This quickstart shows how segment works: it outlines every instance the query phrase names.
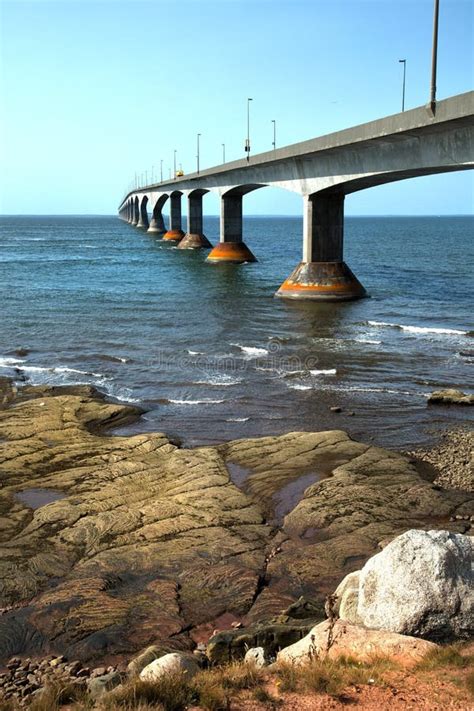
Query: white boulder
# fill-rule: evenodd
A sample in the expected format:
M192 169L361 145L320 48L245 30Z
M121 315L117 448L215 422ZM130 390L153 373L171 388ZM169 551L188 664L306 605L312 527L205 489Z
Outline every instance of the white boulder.
M196 660L186 654L178 653L169 653L153 661L142 669L139 676L142 680L155 681L167 674L181 674L189 679L193 677L199 670L199 666Z
M244 659L244 663L252 665L258 668L261 668L267 665L267 659L266 661L265 651L263 647L257 647L251 648L246 652Z
M474 588L473 563L473 542L471 537L446 531L409 530L392 541L379 553L369 559L360 572L356 620L350 610L344 610L350 619L373 629L380 629L437 640L468 637L474 633Z

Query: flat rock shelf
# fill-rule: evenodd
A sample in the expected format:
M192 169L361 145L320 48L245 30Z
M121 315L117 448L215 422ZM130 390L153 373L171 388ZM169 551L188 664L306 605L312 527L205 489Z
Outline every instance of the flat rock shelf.
M292 432L281 436L249 439L183 450L161 432L112 437L107 430L141 416L138 408L108 402L90 386L55 388L26 386L17 393L5 382L0 392L0 477L2 484L0 495L0 662L14 655L54 653L87 662L117 663L151 644L159 644L163 652L193 648L199 630L212 630L224 614L247 625L275 619L301 596L322 602L346 574L356 569L394 537L411 528L440 529L469 533L474 509L474 493L440 488L406 456L352 440L344 431ZM34 488L58 493L58 499L34 509L19 494ZM227 463L244 476L232 480Z

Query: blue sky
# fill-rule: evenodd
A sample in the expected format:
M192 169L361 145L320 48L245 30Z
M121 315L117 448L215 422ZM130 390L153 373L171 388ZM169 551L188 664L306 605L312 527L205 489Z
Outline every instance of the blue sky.
M5 214L113 213L134 173L157 172L162 158L165 176L173 163L173 148L186 173L195 169L196 133L201 132L201 168L221 163L223 142L228 160L242 156L246 129L246 99L250 96L252 152L271 149L273 118L277 124L277 146L289 144L397 112L401 106L402 67L397 60L407 59L406 109L426 103L429 93L433 0L108 0L0 1L1 41L1 100L2 106L0 211ZM346 214L444 214L473 212L473 175L470 171L416 179L360 192L346 198ZM438 99L473 89L473 0L440 0ZM281 190L263 189L246 197L245 210L248 214L301 214L301 197ZM206 196L205 211L218 213L217 197Z

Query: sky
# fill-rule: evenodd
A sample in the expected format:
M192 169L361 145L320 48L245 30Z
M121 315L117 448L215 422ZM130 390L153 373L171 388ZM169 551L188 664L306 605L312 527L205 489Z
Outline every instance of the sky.
M165 178L173 165L173 150L185 173L196 170L196 133L200 133L200 162L202 169L221 163L224 142L227 161L242 157L246 134L247 98L251 97L250 131L253 154L271 149L275 119L277 148L401 111L403 58L407 63L405 108L427 104L430 85L433 0L44 0L0 0L0 212L4 214L114 214L135 173L158 176L161 159ZM408 180L355 193L346 198L346 215L474 213L474 171L468 171ZM441 99L473 89L473 0L440 0L437 99ZM264 188L245 197L246 214L302 214L302 197L280 189ZM218 214L217 195L205 198L205 213Z

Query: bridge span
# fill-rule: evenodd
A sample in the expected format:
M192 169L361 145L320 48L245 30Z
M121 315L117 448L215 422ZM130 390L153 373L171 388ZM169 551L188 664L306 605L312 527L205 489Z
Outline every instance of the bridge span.
M303 199L303 239L302 260L277 291L276 296L294 299L349 300L363 297L367 292L343 260L344 210L345 195L374 186L419 176L474 168L474 91L437 102L434 115L428 107L420 107L351 128L218 166L171 180L146 186L128 193L119 206L119 216L134 226L178 242L179 248L211 248L203 232L203 196L210 191L219 194L221 203L220 240L207 257L208 262L252 262L256 259L243 240L243 196L249 192L267 186L278 187L301 194ZM187 232L182 231L181 199L184 194L188 202ZM169 198L170 204L170 223L167 231L161 211Z

